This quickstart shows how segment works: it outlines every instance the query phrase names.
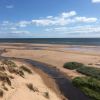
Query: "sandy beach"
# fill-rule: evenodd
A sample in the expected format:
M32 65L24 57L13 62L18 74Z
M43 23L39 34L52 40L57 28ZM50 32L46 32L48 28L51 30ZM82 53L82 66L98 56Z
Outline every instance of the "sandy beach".
M44 44L29 44L31 43L24 44L26 43L22 44L21 43L13 44L8 44L4 43L6 44L1 44L0 47L1 49L4 48L8 51L2 55L4 56L9 57L10 57L27 58L42 62L52 65L56 67L60 70L67 74L67 76L71 77L72 78L80 75L80 74L74 71L71 71L67 69L66 70L63 68L63 64L66 62L74 61L78 62L83 63L86 65L90 65L91 67L91 65L95 67L100 67L100 47L98 46L82 46L78 45L80 46L75 45L77 46L69 45L60 45Z
M66 62L76 61L77 62L83 63L86 65L87 65L100 68L100 55L99 46L82 46L64 45L59 45L43 44L19 43L1 43L0 45L0 49L3 50L5 49L5 51L1 56L5 57L18 58L22 58L29 59L52 65L52 67L56 68L60 71L66 75L66 77L69 77L69 79L73 79L73 78L78 76L82 76L83 75L75 71L66 69L63 68L63 64ZM44 97L43 94L44 93L48 91L50 95L50 100L61 100L62 96L63 97L59 91L59 90L53 79L52 79L47 75L40 70L38 69L33 68L32 71L33 71L33 75L31 75L25 74L25 79L22 78L17 76L13 76L15 77L13 81L13 86L15 89L8 92L2 99L3 100L18 100L16 99L23 100L21 99L28 100L34 100L35 97L35 100L46 100L48 99ZM37 93L37 92L33 94L30 90L29 91L25 85L27 83L33 83L35 87L38 87L40 92ZM30 66L26 64L16 61L17 65L21 65L25 64L25 66ZM28 68L32 68L31 66Z
M50 85L46 86L46 85L41 77L39 73L41 73L42 76L47 79L49 77L47 76L37 69L33 70L31 67L30 68L28 64L19 62L18 61L14 61L18 67L20 66L24 66L31 70L33 72L30 74L26 72L24 72L24 77L22 77L17 74L13 73L13 74L6 70L4 73L6 73L8 75L13 77L14 78L10 80L11 82L11 86L10 86L5 83L4 84L4 85L2 85L3 83L2 82L4 81L0 81L0 89L4 90L3 91L3 95L2 99L0 96L0 100L24 100L22 99L27 100L48 100L46 99L53 100L61 100L60 96L58 96L59 91L58 93L56 89L55 91L56 88L56 86L50 78L49 79L50 84L55 86L55 87L54 91L55 90L54 92L50 87ZM34 89L34 91L27 87L28 84L32 84L32 85ZM4 65L5 68L8 66ZM47 95L45 94L48 93Z

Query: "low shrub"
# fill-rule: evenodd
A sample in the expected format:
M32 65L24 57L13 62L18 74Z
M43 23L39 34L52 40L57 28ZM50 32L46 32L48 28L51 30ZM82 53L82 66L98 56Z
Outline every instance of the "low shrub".
M11 86L11 82L7 74L5 73L0 72L0 80L7 83L7 84Z
M10 60L4 59L3 61L2 59L2 64L4 64L10 67L17 67L17 66L14 62Z
M21 66L20 68L30 74L32 74L32 71L26 67L25 66Z
M21 75L19 76L24 77L24 74L22 70L20 69L19 69L12 67L8 67L8 71L11 73L13 73L17 75Z
M32 86L34 85L30 83L25 85L31 90L35 92L39 92L39 90L35 87Z
M0 71L5 71L5 67L4 66L0 66Z
M83 74L96 78L100 80L100 68L89 67L85 67L84 65L84 67L77 69L77 71Z
M30 83L28 84L25 85L31 90L34 91L33 84Z
M63 67L69 69L73 70L76 69L83 67L83 64L82 63L74 62L68 62L64 64Z
M88 77L76 77L78 78L74 78L72 81L73 85L77 87L78 88L79 88L88 96L94 99L95 100L100 100L100 81L96 79Z
M4 91L0 89L0 97L3 97L4 92L2 92Z

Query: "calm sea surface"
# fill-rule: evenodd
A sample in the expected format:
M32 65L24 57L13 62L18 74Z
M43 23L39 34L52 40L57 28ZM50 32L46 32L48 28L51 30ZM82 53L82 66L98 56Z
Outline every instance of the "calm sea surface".
M15 43L32 43L47 44L59 44L74 45L96 45L100 46L100 38L13 38L15 39L9 38L3 38L5 39L0 39L1 44L2 43L4 42Z

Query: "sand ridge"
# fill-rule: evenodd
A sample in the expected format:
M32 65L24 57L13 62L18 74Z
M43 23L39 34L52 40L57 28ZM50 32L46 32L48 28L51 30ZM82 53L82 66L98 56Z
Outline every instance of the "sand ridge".
M0 100L49 100L47 99L52 100L61 100L56 94L56 93L51 90L51 89L46 86L43 80L40 75L35 72L35 71L25 64L24 64L20 62L16 61L15 63L19 66L24 66L30 69L31 69L32 73L33 74L30 74L26 72L24 72L24 77L22 77L18 75L13 73L11 74L11 73L7 71L5 72L9 75L13 75L12 76L15 78L11 80L11 86L8 87L7 85L8 91L4 90L4 96L0 98ZM30 90L27 86L27 84L32 84L34 88L35 89L37 90L35 91ZM47 97L46 94L46 93L48 93Z

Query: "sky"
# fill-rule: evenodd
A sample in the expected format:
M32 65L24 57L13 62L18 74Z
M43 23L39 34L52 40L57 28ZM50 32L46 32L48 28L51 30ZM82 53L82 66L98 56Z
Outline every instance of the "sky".
M0 0L0 38L68 38L87 37L100 37L100 0Z

